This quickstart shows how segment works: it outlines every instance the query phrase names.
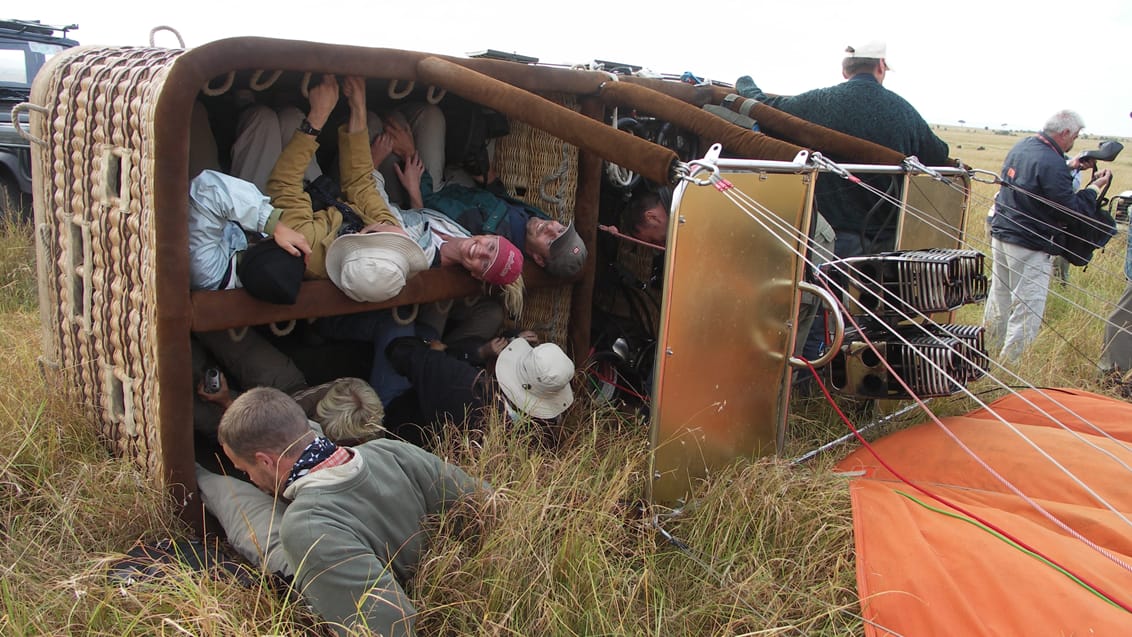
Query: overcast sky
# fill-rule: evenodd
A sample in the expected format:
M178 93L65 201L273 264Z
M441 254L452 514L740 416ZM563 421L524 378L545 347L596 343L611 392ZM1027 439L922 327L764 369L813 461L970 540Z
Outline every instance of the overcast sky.
M1094 0L1078 5L1047 1L951 0L947 2L810 0L783 2L717 0L713 2L570 0L555 3L537 0L433 0L426 2L344 2L333 0L311 3L261 3L206 0L130 2L57 1L19 4L21 14L6 16L55 24L79 24L71 36L84 44L147 45L152 27L166 25L176 28L189 48L222 38L253 35L407 49L455 55L491 48L538 57L543 62L577 64L602 59L639 65L663 73L690 73L730 83L747 73L767 92L790 94L838 83L844 48L873 39L886 40L891 71L884 85L908 99L929 122L1036 130L1059 108L1072 108L1084 117L1087 134L1132 137L1132 64L1128 34L1132 32L1132 1ZM156 45L177 47L176 38L159 32Z

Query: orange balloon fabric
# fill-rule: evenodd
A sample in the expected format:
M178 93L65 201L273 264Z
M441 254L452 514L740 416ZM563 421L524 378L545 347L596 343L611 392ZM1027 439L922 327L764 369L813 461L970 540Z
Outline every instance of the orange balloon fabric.
M839 471L863 473L850 482L856 545L858 590L869 636L980 635L1132 635L1132 613L1105 600L1069 575L1074 576L1132 609L1132 404L1074 389L1046 389L1019 392L966 415L921 424L872 443L878 456L913 484L980 517L1064 568L1068 575L896 478L867 448L858 449L838 465Z

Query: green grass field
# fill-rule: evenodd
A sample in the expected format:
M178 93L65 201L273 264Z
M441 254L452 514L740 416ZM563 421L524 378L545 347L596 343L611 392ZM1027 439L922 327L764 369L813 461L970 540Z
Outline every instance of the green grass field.
M570 436L556 449L543 448L535 434L493 425L479 445L455 438L447 442L445 455L498 488L497 505L476 513L473 528L456 534L447 518L433 523L434 540L410 591L420 610L419 632L428 635L859 635L863 629L856 595L851 513L845 480L829 470L846 449L838 449L797 467L775 458L739 463L706 483L696 506L677 518L654 520L639 508L648 469L648 436L644 425L582 398L570 417ZM130 462L109 456L84 408L39 372L40 341L30 227L4 226L0 268L0 345L7 358L0 400L0 569L0 635L185 635L230 636L319 634L305 608L262 581L246 587L233 579L180 570L128 587L106 579L106 565L138 541L185 534L164 495L150 487ZM1017 367L1032 384L1099 388L1093 363L1100 348L1101 323L1090 314L1107 315L1106 303L1120 296L1125 237L1122 232L1085 272L1075 268L1064 297L1052 298L1043 335ZM1022 135L941 126L937 131L967 165L996 173L1006 152ZM791 445L844 433L826 414L809 422L794 419ZM973 196L969 236L985 241L982 217L995 188L979 183ZM1132 187L1131 149L1116 162L1113 194ZM940 412L962 412L974 402L957 397L936 402ZM959 322L979 322L981 306L961 311ZM1002 391L986 380L974 387L990 396ZM1095 148L1097 140L1081 138L1077 149Z

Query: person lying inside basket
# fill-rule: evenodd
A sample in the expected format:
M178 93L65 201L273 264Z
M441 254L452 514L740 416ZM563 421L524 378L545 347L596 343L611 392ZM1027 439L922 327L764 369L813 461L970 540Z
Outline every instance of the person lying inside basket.
M239 396L225 413L218 432L225 455L259 488L210 474L198 467L198 477L210 484L206 505L229 522L224 527L229 534L242 535L254 530L264 557L252 555L271 569L279 563L294 576L295 587L336 634L379 634L391 637L413 635L416 610L405 590L427 546L426 520L469 500L490 494L490 485L418 447L400 441L377 439L355 446L340 446L313 431L297 401L277 389L260 387Z
M438 237L436 255L430 260L420 246L427 237L422 232L406 233L401 221L378 192L372 175L373 159L370 153L364 78L353 76L345 79L341 88L349 103L349 120L339 130L339 154L342 194L347 203L335 197L326 208L317 211L302 178L318 147L317 137L338 101L339 85L333 75L327 75L309 91L310 111L282 152L267 182L272 204L281 210L280 221L302 234L312 246L306 274L308 278L329 278L349 297L359 301L383 301L397 295L409 277L433 265L460 264L474 277L499 286L513 283L522 272L521 256L495 237L474 237L469 234ZM497 255L503 256L503 273L493 269Z
M312 251L304 236L279 221L279 212L253 184L213 170L204 170L190 182L188 228L191 289L217 290L243 288L255 297L274 303L294 304L297 296L305 268L305 258Z
M439 190L433 191L432 176L424 170L419 159L413 154L405 163L410 177L415 176L418 184L415 189L406 185L408 192L426 193L418 200L414 200L412 205L437 210L474 233L496 234L505 237L536 263L554 277L569 278L576 276L585 263L589 252L572 224L565 225L533 206L507 196L502 184L490 171L485 179L487 186L473 187L453 182L446 184Z
M417 410L414 418L399 422L387 420L386 427L400 438L426 446L440 436L440 428L451 422L469 431L482 430L491 407L496 407L511 422L525 421L546 424L557 421L572 404L574 399L571 384L575 371L573 362L558 345L549 342L532 346L531 335L524 334L511 340L485 368L449 355L420 338L402 337L391 342L385 354L395 369L408 378L414 391Z

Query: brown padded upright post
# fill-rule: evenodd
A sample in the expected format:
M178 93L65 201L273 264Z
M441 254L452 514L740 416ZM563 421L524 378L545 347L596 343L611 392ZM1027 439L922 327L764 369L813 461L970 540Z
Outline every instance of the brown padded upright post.
M418 64L418 76L429 83L446 89L466 99L491 108L539 129L550 131L563 140L634 171L655 183L671 184L676 175L674 169L679 157L671 150L616 129L538 96L472 70L437 57L427 57Z

